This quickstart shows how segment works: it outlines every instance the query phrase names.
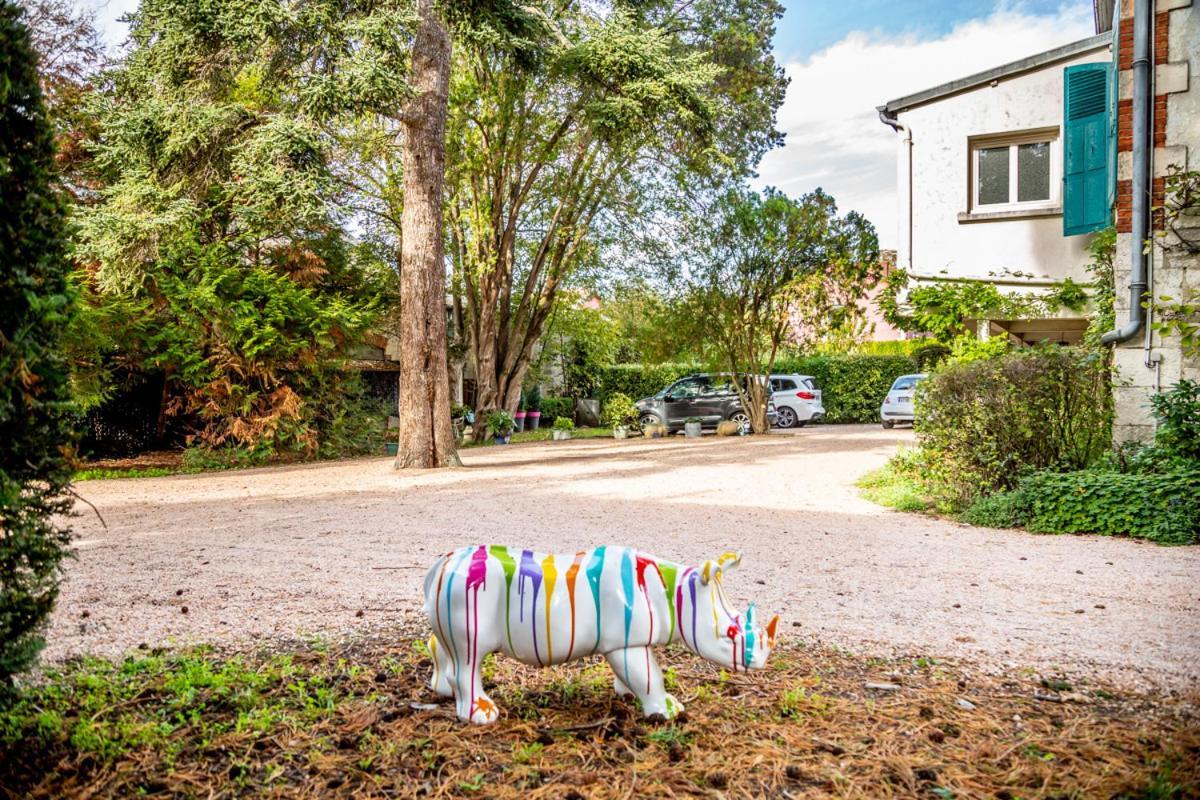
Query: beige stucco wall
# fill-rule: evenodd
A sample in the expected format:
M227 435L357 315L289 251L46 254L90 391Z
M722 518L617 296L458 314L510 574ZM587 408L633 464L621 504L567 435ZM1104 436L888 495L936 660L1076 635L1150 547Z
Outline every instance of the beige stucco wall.
M1090 236L1063 237L1061 212L1048 216L976 222L959 222L958 215L969 210L969 137L1053 127L1059 128L1059 142L1054 156L1061 171L1061 144L1063 69L1069 65L1111 60L1107 46L899 113L898 121L911 128L913 143L913 245L910 259L906 227L908 210L907 173L903 135L898 134L899 266L916 275L937 275L954 278L988 278L998 283L1005 292L1069 278L1085 280ZM1011 276L1016 271L1035 277Z
M1200 169L1200 8L1186 0L1159 0L1158 12L1169 11L1168 65L1156 65L1155 93L1167 95L1166 147L1154 150L1153 175L1162 176L1168 164L1175 163L1192 170ZM1151 395L1184 379L1200 380L1200 360L1183 356L1177 339L1151 332L1147 350L1145 331L1114 349L1114 397L1115 413L1114 436L1115 441L1147 440L1153 436L1154 424L1149 405ZM1200 292L1200 256L1154 246L1151 257L1151 297L1169 296L1178 299L1189 290ZM1133 241L1130 233L1118 234L1115 267L1117 324L1122 326L1129 318L1128 284ZM1131 179L1131 158L1121 158L1118 167L1119 180ZM1131 82L1122 80L1122 99L1131 96ZM1123 3L1123 13L1130 13L1133 3ZM1151 308L1152 319L1158 319L1157 309Z

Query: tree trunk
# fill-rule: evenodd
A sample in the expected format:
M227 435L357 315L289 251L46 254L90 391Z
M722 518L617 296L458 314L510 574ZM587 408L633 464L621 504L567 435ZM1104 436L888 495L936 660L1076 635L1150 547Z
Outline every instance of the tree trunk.
M422 20L415 39L412 61L412 85L416 95L404 114L402 147L404 198L401 226L400 314L401 364L399 395L399 444L395 468L433 468L459 465L451 423L445 309L445 268L443 248L443 196L445 161L445 131L447 115L451 46L448 31L434 10L433 0L421 0L417 8Z

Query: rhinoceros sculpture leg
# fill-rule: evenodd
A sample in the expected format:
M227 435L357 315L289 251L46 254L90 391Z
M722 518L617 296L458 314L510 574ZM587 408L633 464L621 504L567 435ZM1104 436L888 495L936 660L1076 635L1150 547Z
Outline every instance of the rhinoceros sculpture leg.
M676 641L706 659L736 672L762 668L773 646L778 618L763 626L757 622L753 604L743 613L734 612L722 588L722 574L740 561L733 553L694 567L665 561L628 547L604 546L572 554L548 554L497 546L463 547L440 557L425 576L425 610L434 633L428 643L434 666L429 688L443 696L455 698L457 715L466 722L487 723L498 719L498 709L482 689L481 668L488 653L499 651L530 665L546 666L603 654L614 671L614 690L620 695L635 694L647 716L676 717L684 706L664 689L662 673L650 648Z
M609 652L605 656L614 673L614 688L618 695L625 696L632 694L640 701L644 714L648 716L660 716L667 719L673 718L683 711L684 707L675 697L665 691L662 673L649 647L631 647Z

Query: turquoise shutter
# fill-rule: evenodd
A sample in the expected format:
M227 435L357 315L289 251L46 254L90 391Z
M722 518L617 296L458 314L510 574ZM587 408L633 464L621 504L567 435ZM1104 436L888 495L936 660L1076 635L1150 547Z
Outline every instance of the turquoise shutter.
M1110 225L1110 175L1116 165L1111 163L1110 132L1111 63L1102 62L1067 67L1064 71L1064 117L1063 232L1065 236L1082 234L1102 229Z

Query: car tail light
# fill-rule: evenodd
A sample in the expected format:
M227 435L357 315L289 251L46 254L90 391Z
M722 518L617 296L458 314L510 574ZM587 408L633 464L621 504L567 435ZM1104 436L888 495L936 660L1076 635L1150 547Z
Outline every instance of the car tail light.
M884 403L885 405L890 404L891 400L890 395L886 396L885 395Z
M800 399L809 400L815 399L815 393L808 391L798 391L796 396Z

